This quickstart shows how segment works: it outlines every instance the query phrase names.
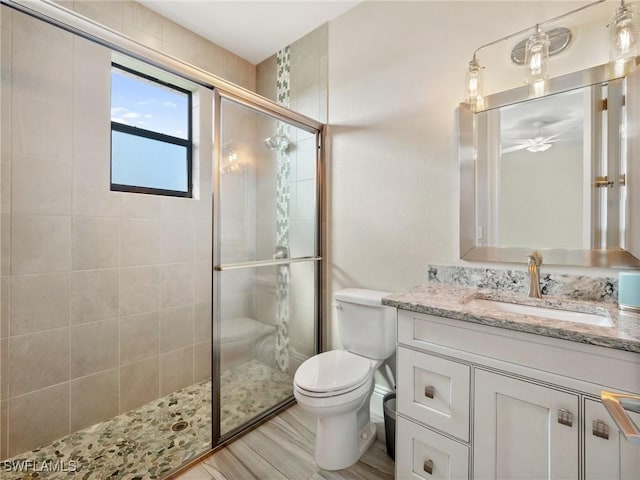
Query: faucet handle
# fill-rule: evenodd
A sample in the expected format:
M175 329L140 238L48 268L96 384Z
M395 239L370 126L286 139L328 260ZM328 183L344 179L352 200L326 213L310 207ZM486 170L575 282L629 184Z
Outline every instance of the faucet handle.
M535 251L528 255L527 254L528 260L528 264L538 266L542 265L543 258L541 254L539 252Z

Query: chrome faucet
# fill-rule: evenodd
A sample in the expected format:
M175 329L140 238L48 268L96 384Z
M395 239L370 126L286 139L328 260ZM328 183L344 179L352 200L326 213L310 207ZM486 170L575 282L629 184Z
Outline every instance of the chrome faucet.
M535 251L528 255L528 269L530 284L529 293L529 297L541 298L540 283L539 271L542 263L542 256L539 252Z

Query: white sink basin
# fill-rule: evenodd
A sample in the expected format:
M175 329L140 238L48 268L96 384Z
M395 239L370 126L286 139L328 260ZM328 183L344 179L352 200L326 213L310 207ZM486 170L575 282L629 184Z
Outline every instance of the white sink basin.
M612 327L613 323L607 314L601 314L577 312L527 305L518 304L475 298L466 303L470 306L476 306L482 308L533 316L550 319L573 322L596 326L607 327Z

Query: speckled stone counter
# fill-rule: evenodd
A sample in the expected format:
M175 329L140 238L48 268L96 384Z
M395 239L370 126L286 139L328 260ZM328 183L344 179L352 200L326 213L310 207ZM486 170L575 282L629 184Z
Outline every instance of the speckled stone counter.
M640 314L618 311L616 304L610 303L572 300L565 298L549 296L539 299L531 298L521 293L456 285L430 283L418 286L406 292L392 295L383 299L382 304L405 310L428 314L490 326L551 337L632 352L640 353ZM587 313L609 314L613 327L594 326L560 320L556 320L498 310L486 305L479 306L469 301L476 298L511 303L523 304L554 309L575 311Z

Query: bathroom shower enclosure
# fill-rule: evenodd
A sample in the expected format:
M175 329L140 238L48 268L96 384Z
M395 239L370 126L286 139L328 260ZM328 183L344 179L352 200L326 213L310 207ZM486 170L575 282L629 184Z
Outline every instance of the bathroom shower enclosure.
M90 478L160 478L222 444L292 402L292 377L300 363L320 350L321 222L321 124L211 75L102 28L50 3L30 7L4 0L1 9L2 137L1 182L0 455L7 478L21 478L30 467L49 479L75 471ZM115 112L124 112L111 96L110 79L114 63L192 93L191 197L117 191L111 188L111 121ZM130 109L126 118L144 120L145 114Z

